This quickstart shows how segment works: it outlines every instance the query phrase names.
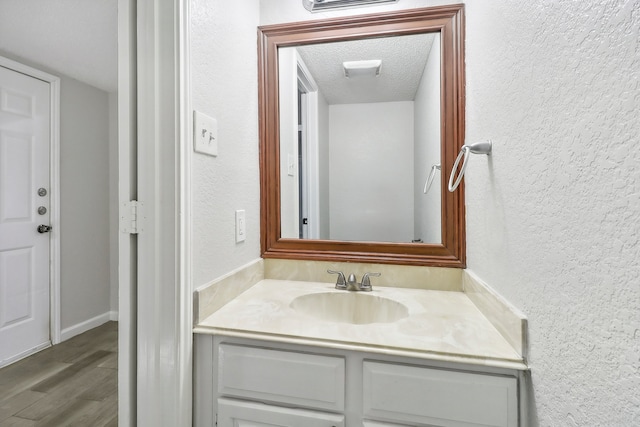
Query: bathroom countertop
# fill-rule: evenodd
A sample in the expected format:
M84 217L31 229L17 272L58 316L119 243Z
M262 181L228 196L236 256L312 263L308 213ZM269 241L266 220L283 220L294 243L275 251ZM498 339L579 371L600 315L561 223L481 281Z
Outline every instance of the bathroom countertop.
M454 362L475 364L521 370L527 369L525 361L463 292L411 289L374 286L373 291L366 294L388 298L404 304L409 309L409 317L390 323L354 324L323 321L296 311L289 306L296 297L310 293L347 292L335 289L333 284L328 283L265 279L260 281L196 325L194 332L330 347Z

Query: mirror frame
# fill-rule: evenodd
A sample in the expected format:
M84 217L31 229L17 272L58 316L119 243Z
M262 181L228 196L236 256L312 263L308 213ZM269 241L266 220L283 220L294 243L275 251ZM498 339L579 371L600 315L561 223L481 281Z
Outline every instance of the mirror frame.
M456 157L464 142L465 126L464 25L464 5L460 4L365 15L271 25L258 27L258 65L261 215L261 254L263 258L279 258L305 260L361 262L465 268L466 263L464 187L462 183L453 194L447 190L447 180ZM309 44L388 36L410 35L425 32L441 32L441 165L441 200L442 244L338 241L281 238L280 193L278 48Z

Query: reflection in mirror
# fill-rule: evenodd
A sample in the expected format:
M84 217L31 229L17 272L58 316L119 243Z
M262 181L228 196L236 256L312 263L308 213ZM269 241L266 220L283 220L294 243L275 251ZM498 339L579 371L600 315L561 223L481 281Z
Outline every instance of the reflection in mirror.
M259 28L259 82L261 205L261 253L264 258L276 258L465 267L464 186L453 193L442 190L443 177L448 176L464 140L464 4L264 26ZM426 181L434 165L441 165L435 181L425 194ZM343 62L351 62L346 72Z
M348 241L411 242L441 243L441 208L439 175L428 194L422 192L432 165L441 163L440 106L440 33L428 33L285 47L278 49L279 69L281 181L281 237ZM371 62L370 73L359 64ZM344 65L356 65L349 74Z

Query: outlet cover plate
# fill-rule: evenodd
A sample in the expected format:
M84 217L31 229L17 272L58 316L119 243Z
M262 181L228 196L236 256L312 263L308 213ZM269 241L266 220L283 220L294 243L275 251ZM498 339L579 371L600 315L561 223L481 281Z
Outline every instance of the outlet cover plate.
M236 243L241 243L239 242L245 241L246 235L246 221L245 210L236 210L235 214L236 236Z

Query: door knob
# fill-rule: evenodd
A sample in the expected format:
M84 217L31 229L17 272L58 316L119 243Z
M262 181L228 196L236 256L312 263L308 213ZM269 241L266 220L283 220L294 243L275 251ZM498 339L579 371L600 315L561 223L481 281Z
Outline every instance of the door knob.
M37 231L42 234L42 233L46 233L50 231L51 231L52 227L48 225L44 225L42 224L38 226Z

